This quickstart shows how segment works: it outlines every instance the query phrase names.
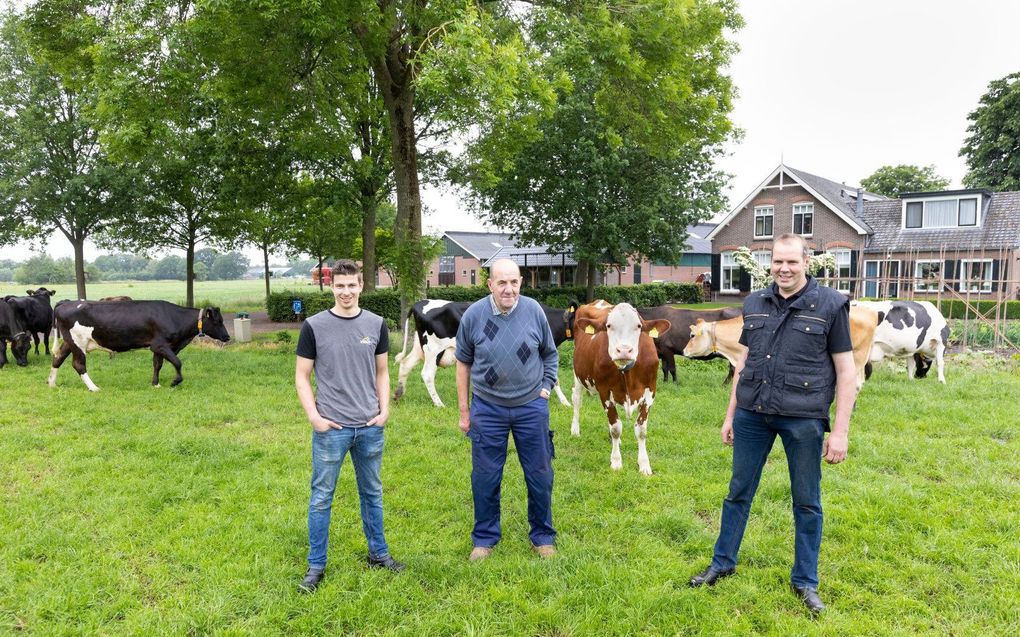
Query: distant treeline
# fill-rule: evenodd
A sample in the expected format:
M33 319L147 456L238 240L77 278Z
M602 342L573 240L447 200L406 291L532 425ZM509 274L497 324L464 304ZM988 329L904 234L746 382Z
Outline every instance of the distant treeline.
M115 280L186 280L186 262L182 256L172 255L157 259L126 253L102 254L91 262L86 262L85 269L86 279L90 281ZM71 283L75 282L74 263L72 257L53 258L42 253L23 262L0 258L0 282L15 282L32 285L37 284ZM239 252L222 253L210 248L196 250L194 271L196 280L231 280L241 278L250 267L248 258Z

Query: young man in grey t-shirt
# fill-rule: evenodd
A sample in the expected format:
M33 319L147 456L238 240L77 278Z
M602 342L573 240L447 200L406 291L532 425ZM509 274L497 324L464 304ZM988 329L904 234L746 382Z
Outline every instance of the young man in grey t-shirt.
M325 572L331 507L338 476L344 456L350 453L356 475L363 529L368 543L368 566L399 572L405 567L390 555L383 531L382 492L380 473L384 441L383 429L389 414L388 332L383 318L359 307L362 278L358 265L351 260L339 260L333 268L331 289L335 299L335 307L309 317L302 327L298 342L295 381L298 397L313 429L311 495L308 513L309 544L308 569L298 588L304 592L314 592ZM317 388L313 391L311 378L313 370Z

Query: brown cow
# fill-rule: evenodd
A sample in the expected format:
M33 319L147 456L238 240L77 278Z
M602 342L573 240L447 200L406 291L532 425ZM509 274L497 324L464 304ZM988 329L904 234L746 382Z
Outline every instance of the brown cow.
M612 444L611 469L618 470L622 468L620 441L622 427L616 407L621 405L629 418L637 408L638 414L635 424L635 433L638 444L638 459L639 471L646 476L652 474L646 447L648 413L654 399L658 370L658 358L653 339L669 331L670 323L666 320L642 320L636 309L626 303L614 306L601 300L577 309L574 326L574 374L572 435L580 436L579 420L582 388L598 394L607 416Z
M743 323L742 316L724 321L708 322L698 319L695 325L690 325L690 339L683 352L684 356L697 357L717 352L725 356L733 366L746 349L739 341ZM869 361L878 321L878 313L872 309L862 306L852 305L850 309L850 331L855 366L857 374L857 388L859 392L864 383L866 366Z

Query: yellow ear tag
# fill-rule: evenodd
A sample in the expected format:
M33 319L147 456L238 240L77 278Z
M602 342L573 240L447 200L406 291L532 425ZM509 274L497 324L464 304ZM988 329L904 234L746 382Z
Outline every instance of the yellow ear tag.
M657 329L658 328L652 328L649 332L649 336L653 338L654 339L658 338L659 333Z
M589 325L587 325L583 331L587 334L594 334L595 330L593 326Z
M567 338L571 338L572 336L572 332L570 328L567 328L566 330L566 334L565 334Z

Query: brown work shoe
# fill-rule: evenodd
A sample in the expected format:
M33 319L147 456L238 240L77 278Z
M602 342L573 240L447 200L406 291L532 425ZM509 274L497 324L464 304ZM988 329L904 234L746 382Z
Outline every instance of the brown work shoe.
M472 562L487 559L491 554L493 549L490 547L475 546L467 559Z
M548 559L554 557L556 554L556 549L554 545L548 544L550 545L533 545L532 549L543 559Z

